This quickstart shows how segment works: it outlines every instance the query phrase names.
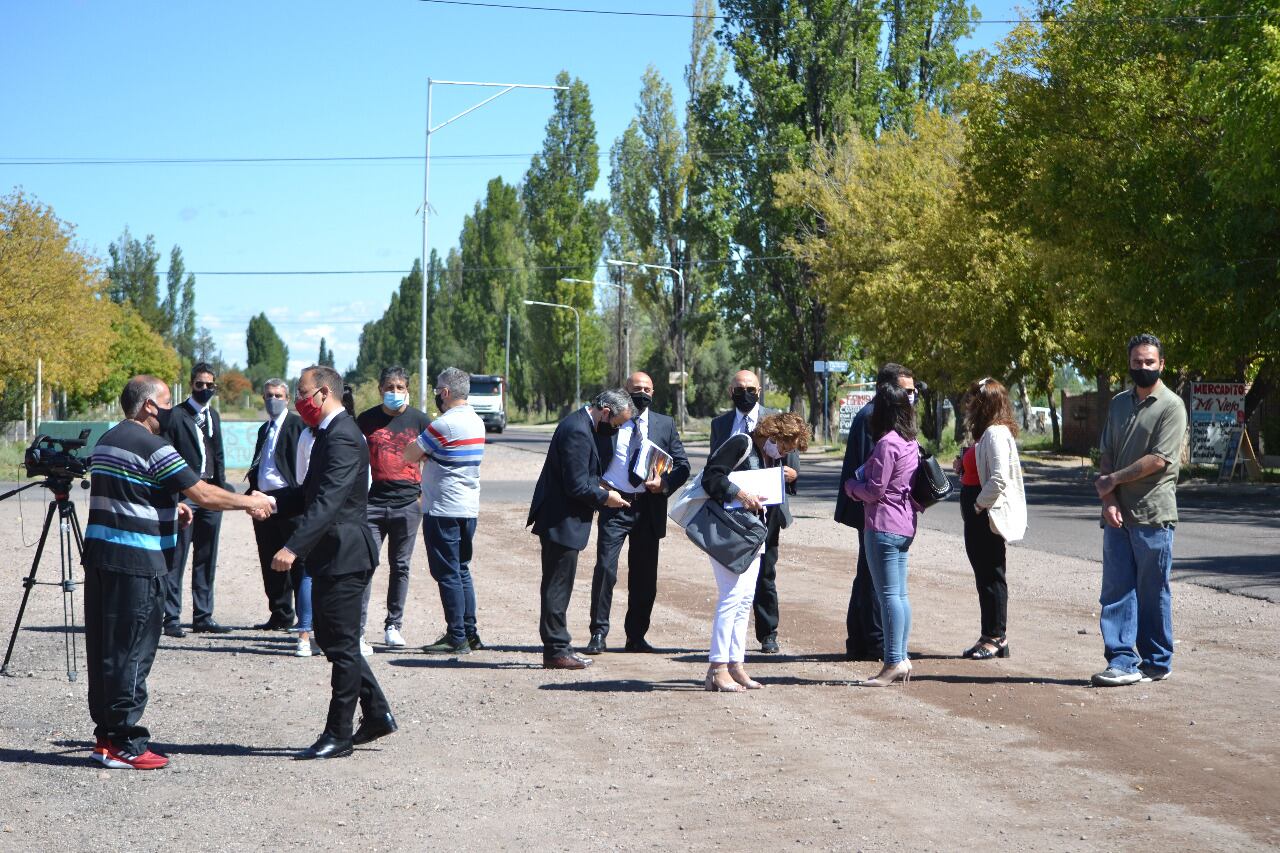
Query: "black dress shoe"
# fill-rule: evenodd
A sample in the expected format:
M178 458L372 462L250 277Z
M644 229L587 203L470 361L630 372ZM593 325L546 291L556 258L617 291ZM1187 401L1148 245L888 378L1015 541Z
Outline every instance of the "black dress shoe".
M214 620L210 619L194 623L192 629L192 633L204 633L223 634L230 633L232 629L221 625Z
M398 725L393 715L389 712L379 716L361 718L362 719L351 740L353 745L361 745L391 734L398 730Z
M163 635L174 638L183 638L187 636L187 632L181 627L181 625L175 622L163 625Z
M846 649L845 661L858 662L877 662L882 660L882 656L880 652L866 649Z
M297 760L329 759L350 756L353 751L353 741L349 739L338 739L326 733L321 736L312 746L298 753L293 757Z
M657 650L643 638L637 639L628 639L625 644L624 651L631 653L653 653Z
M780 646L777 640L776 636L769 636L761 641L761 653L768 654L775 654L780 652Z
M607 647L604 634L600 633L593 633L589 642L583 652L588 655L597 655L606 651Z
M472 651L479 651L487 649L485 645L478 634L473 634L468 637L468 643Z
M257 624L253 626L255 630L274 631L286 631L292 627L292 623L288 621L282 621L272 618L263 623Z
M571 653L566 652L558 655L552 656L544 655L543 668L552 669L581 670L592 664L591 660L582 658Z

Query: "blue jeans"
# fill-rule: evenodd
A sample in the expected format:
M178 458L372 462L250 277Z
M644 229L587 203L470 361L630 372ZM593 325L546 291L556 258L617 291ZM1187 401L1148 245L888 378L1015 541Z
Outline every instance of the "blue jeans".
M296 575L298 579L295 588L295 610L297 618L296 631L310 633L313 629L313 612L311 591L312 579L305 569Z
M432 516L428 514L423 517L422 523L430 573L438 584L450 642L458 646L477 635L476 618L476 598L469 568L472 557L472 545L477 519Z
M1125 672L1136 672L1140 666L1163 672L1170 669L1173 650L1170 580L1174 528L1135 525L1118 528L1104 527L1100 627L1109 667Z
M863 542L874 587L880 604L884 651L883 661L887 667L907 659L907 644L911 621L911 607L907 592L908 551L914 537L866 529Z

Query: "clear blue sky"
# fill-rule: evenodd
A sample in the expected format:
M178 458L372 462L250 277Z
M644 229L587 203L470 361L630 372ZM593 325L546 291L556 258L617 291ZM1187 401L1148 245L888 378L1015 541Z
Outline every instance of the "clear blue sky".
M290 347L292 373L315 359L321 335L332 345L340 369L354 361L360 326L382 314L400 273L336 276L214 276L215 271L406 270L420 253L423 143L426 78L551 83L561 68L586 81L591 90L602 157L632 117L643 70L653 63L680 96L690 34L688 19L633 18L442 6L412 0L188 3L91 0L10 1L0 16L0 193L19 186L75 225L82 244L101 258L126 225L137 238L152 233L166 261L171 245L181 245L188 269L196 272L199 323L212 329L228 361L244 363L244 329L250 316L264 309ZM540 145L552 95L516 91L440 132L433 138L431 246L442 252L455 243L463 220L494 175L517 182ZM283 164L11 165L13 159L274 157L413 156L415 161ZM693 4L672 0L577 0L549 5L687 13ZM437 87L437 121L475 102L477 90ZM1008 32L1008 24L981 25L967 46L989 46ZM986 19L1013 18L1011 0L977 2ZM450 155L511 155L452 161ZM607 187L605 158L597 191Z

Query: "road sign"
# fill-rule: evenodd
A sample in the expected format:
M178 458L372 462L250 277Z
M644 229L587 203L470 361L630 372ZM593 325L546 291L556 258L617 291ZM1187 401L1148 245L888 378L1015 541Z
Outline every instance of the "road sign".
M846 372L848 368L848 361L814 361L814 373Z
M688 376L688 372L669 372L668 384L673 385L682 385L687 383Z

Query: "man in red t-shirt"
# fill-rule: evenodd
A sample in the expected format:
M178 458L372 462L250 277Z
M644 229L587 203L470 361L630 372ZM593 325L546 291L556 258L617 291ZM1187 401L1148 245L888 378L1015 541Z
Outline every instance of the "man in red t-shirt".
M408 405L408 375L402 367L392 366L382 370L379 381L382 403L359 414L357 424L369 445L371 476L367 513L368 526L379 544L387 537L389 572L384 641L389 648L403 648L403 612L407 594L411 559L422 516L419 500L421 495L421 471L419 466L403 461L404 449L429 425L430 419L425 413ZM361 649L367 655L373 651L363 639L363 629L367 622L370 588L366 587L361 622Z

